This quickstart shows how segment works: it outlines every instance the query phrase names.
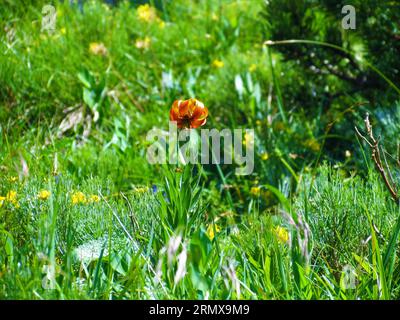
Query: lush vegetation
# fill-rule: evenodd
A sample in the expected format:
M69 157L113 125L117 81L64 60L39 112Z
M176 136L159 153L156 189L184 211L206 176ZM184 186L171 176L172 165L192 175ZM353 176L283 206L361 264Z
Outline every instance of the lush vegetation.
M400 218L396 182L400 170L396 155L400 121L399 2L356 1L222 0L217 1L163 0L141 4L122 1L109 5L99 1L85 1L83 6L55 1L57 17L54 31L42 30L42 8L48 2L4 0L0 15L0 299L400 299L400 270L398 241ZM251 176L234 175L235 165L151 165L146 161L147 132L154 127L168 130L169 111L174 100L192 98L200 99L210 110L205 128L255 128L255 168ZM341 7L352 3L357 11L357 30L343 30ZM371 137L364 123L367 111L378 142L370 147ZM376 170L376 150L381 157L382 171Z

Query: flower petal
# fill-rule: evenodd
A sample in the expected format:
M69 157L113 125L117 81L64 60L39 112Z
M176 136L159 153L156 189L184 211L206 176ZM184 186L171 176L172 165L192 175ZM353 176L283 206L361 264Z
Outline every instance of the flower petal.
M198 120L207 118L208 114L208 110L207 108L203 106L203 107L198 106L193 113L192 117L193 119L194 120Z
M183 118L188 116L189 106L189 100L184 100L186 101L181 101L179 105L179 114L180 118Z
M202 119L200 120L194 120L190 122L190 128L195 129L199 127L204 125L206 123L207 119Z
M173 106L170 111L170 121L179 121L177 120L181 117L179 117L179 110L176 106L176 108Z

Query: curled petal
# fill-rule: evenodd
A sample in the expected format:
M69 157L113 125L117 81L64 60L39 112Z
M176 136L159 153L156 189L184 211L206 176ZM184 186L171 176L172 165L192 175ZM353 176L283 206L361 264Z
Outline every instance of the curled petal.
M170 111L170 120L173 121L178 121L179 117L179 109L172 107Z
M188 117L189 116L188 111L189 113L189 101L187 100L183 101L182 100L180 104L179 105L179 114L180 118Z
M192 117L198 120L207 118L208 114L208 110L207 108L203 106L204 107L197 107L193 113Z
M196 129L197 128L204 125L206 123L206 119L200 119L202 120L197 120L191 121L190 126L190 128Z
M193 114L197 108L197 104L198 102L197 100L192 98L193 99L189 99L188 102L189 106L188 107L188 113L190 117L193 117Z

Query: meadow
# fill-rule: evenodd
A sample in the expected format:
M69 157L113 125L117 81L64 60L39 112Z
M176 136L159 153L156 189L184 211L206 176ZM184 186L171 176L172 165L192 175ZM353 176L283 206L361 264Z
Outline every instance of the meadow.
M347 2L233 0L113 1L52 2L56 13L54 28L44 26L42 8L51 1L23 1L3 0L0 11L0 299L256 299L275 300L400 299L400 270L399 255L400 211L398 195L399 161L400 80L399 41L400 2L394 0L382 6L376 1L352 1L357 11L357 29L343 31L341 9ZM236 164L152 164L147 160L148 132L155 127L167 132L174 102L194 98L203 103L209 111L192 129L254 129L254 136L243 135L242 147L254 146L254 170L248 175L235 175Z

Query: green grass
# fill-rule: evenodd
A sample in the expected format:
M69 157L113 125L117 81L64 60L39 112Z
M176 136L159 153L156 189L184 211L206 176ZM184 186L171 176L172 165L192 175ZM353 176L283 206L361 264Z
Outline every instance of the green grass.
M0 299L400 299L398 240L400 229L400 208L393 201L355 136L347 150L329 148L329 123L340 123L348 109L333 120L322 111L311 119L305 110L293 110L285 91L290 89L295 73L274 47L263 47L265 23L260 23L263 1L212 1L179 1L165 2L165 11L156 11L159 18L152 22L140 21L135 7L124 2L116 7L108 7L95 1L85 4L83 13L67 4L57 4L57 25L54 35L41 32L41 4L30 4L24 10L8 1L1 15L0 28L15 31L14 35L0 35ZM183 167L151 165L146 161L147 133L152 127L168 128L169 109L174 99L196 97L208 106L210 113L206 128L254 128L256 149L255 172L248 176L234 176L234 167L225 164ZM395 141L398 117L382 119L389 147ZM90 50L90 43L102 43L107 49L107 55L95 55ZM137 42L146 38L150 39L149 48L138 48ZM44 200L37 195L46 189L52 194ZM213 60L223 60L222 68L214 67ZM345 140L345 133L334 138Z
M201 203L197 203L195 190L201 190L190 182L189 167L181 174L172 173L185 184L186 194L171 179L167 185L168 202L164 193L138 188L128 193L113 193L114 185L109 181L93 177L75 184L69 175L17 182L7 182L7 189L17 190L19 207L9 201L2 206L2 247L0 284L2 298L33 299L61 298L66 299L138 299L193 298L292 299L383 299L398 298L398 262L395 249L389 246L395 222L398 218L399 210L388 198L387 192L373 173L366 183L356 177L343 179L340 172L325 166L318 172L310 192L311 175L302 176L305 182L292 204L282 205L287 215L260 213L256 207L239 222L232 216L221 216L215 223L220 231L211 239L207 231L209 222L204 213L207 195L200 191ZM99 195L100 202L72 204L72 193L79 189L88 197L93 194ZM55 271L55 288L49 291L41 287L46 275L44 266L53 266ZM181 252L187 257L186 274L179 282L175 282ZM356 286L348 289L342 282L344 268L351 268ZM290 232L290 242L282 242L275 231L278 225ZM44 188L53 193L48 200L37 199L37 193ZM170 242L180 236L182 240L177 248ZM174 214L186 214L190 221L180 216ZM385 258L385 251L389 249L389 257ZM391 268L391 273L386 271L385 266Z

